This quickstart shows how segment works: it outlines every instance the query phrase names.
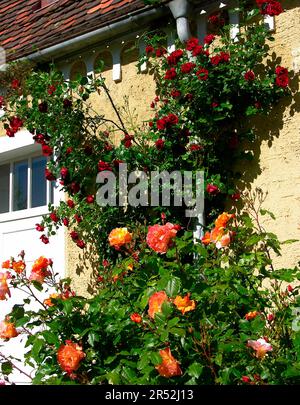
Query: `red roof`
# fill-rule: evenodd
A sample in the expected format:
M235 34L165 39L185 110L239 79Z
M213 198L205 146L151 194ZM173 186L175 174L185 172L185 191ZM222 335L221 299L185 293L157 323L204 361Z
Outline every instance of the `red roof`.
M80 35L97 29L108 24L124 18L130 13L142 10L146 7L143 0L58 0L49 6L42 8L40 6L40 0L1 0L0 7L0 45L7 51L7 61L12 60L29 55L39 50L44 49Z

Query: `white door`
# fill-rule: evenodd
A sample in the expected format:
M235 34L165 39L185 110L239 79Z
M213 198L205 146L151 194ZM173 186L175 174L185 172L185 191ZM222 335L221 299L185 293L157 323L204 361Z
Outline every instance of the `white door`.
M12 256L17 260L17 255L24 249L28 275L34 261L42 255L54 261L54 271L64 277L64 265L65 261L64 246L64 232L61 228L56 236L50 238L50 243L46 245L40 241L41 233L36 231L35 225L41 222L43 215L48 213L48 202L58 203L63 196L59 189L45 180L44 172L46 160L41 154L41 146L33 143L31 135L25 131L16 134L16 139L0 138L0 265ZM24 350L24 334L3 344L0 339L0 352L6 355L10 354L22 360L22 354ZM6 314L10 312L14 304L22 303L24 295L16 290L11 290L12 297L5 301L0 301L0 320L4 319ZM26 376L15 371L13 377L15 383L23 384L30 381ZM15 362L19 368L25 369L22 363ZM30 369L26 369L30 374Z

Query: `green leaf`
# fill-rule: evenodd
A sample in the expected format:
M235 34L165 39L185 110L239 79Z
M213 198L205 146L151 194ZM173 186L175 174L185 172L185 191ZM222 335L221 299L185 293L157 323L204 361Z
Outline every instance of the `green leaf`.
M179 293L181 286L181 282L179 278L175 277L174 277L168 281L166 288L166 292L169 297L175 297Z
M11 374L11 373L13 369L12 363L8 361L1 363L1 370L2 374L7 375Z
M32 285L39 291L43 291L43 288L42 284L35 280L31 281Z
M189 366L187 370L188 375L195 378L199 378L203 371L203 365L202 365L199 363L195 362Z

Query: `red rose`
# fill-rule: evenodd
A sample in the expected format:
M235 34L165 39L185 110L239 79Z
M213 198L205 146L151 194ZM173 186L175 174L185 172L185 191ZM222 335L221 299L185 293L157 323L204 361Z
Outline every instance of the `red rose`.
M194 97L193 94L189 93L188 92L185 96L185 98L189 101L193 100Z
M155 108L155 103L153 100L150 105L150 108Z
M255 75L253 71L252 70L248 70L250 71L247 71L244 75L245 80L248 81L254 81L255 79Z
M68 218L63 218L62 223L63 221L64 226L68 227L69 226L69 222Z
M181 92L178 90L172 90L171 93L171 95L173 98L177 98L181 96Z
M93 195L88 195L86 198L86 202L90 204L94 202L95 198Z
M67 206L68 204L69 208L74 208L75 206L75 204L73 200L69 199L67 201Z
M183 51L180 49L172 52L167 58L168 63L170 66L175 65L177 65L178 62L183 55Z
M203 47L202 45L198 45L193 49L192 54L194 57L199 55L202 54L206 54L207 56L207 51L204 51Z
M50 219L54 222L56 223L60 220L59 219L56 213L54 212L53 212L49 214Z
M169 113L167 117L166 116L167 122L167 124L170 125L176 125L179 121L178 117L175 114Z
M186 48L188 51L192 51L198 44L199 46L199 42L198 38L190 38L186 43Z
M290 292L291 292L295 289L290 285L287 286L287 291Z
M181 72L185 74L189 73L193 70L196 65L196 64L192 62L188 62L181 65Z
M68 155L72 153L73 152L73 148L72 147L68 147L66 150L66 154Z
M56 179L55 175L47 168L45 170L45 178L49 181L55 181Z
M108 267L109 265L109 264L108 260L104 259L102 262L103 267Z
M190 146L190 151L197 151L203 149L203 147L201 145L193 144L191 145Z
M149 54L154 52L154 50L153 46L149 45L147 45L145 50L147 55L149 55Z
M16 132L23 126L23 122L19 117L13 116L15 117L10 118L10 124L12 131Z
M280 66L277 66L275 69L275 71L276 75L280 76L282 75L287 76L288 74L288 69L284 67Z
M220 105L216 102L212 102L211 105L212 108L215 108L219 106Z
M278 76L277 75L276 80L275 82L278 87L280 87L284 88L288 86L289 82L289 78L286 76L281 75L283 76Z
M42 154L45 156L51 156L53 153L53 148L46 144L43 144L42 147Z
M225 25L225 21L224 18L220 17L220 15L219 13L215 13L208 17L209 24L210 22L213 25L221 27Z
M43 145L45 141L45 136L42 134L35 134L37 135L33 136L33 140L34 139L36 143Z
M170 69L166 71L165 75L165 79L168 80L172 80L176 78L177 74L175 68L170 68Z
M72 194L76 194L77 193L80 191L80 185L78 183L74 182L72 182L70 188Z
M67 175L68 177L69 171L66 167L63 167L60 172L61 176L62 179L66 179Z
M82 240L78 240L76 243L79 248L84 249L86 245L84 241Z
M126 133L122 141L122 142L126 148L130 148L132 145L132 141L134 140L134 136L127 134Z
M216 66L221 62L221 58L220 55L216 55L210 58L210 60L211 64L215 66Z
M165 141L162 139L158 139L155 143L155 145L158 150L162 150L164 147Z
M14 89L18 89L20 86L20 81L17 79L13 79L11 82L11 87Z
M215 35L211 34L209 34L205 36L204 39L204 43L208 45L212 43L214 41L215 37Z
M199 80L206 81L208 78L208 72L209 74L208 70L204 68L200 68L196 73L197 76Z
M49 242L49 238L44 235L43 234L40 238L41 240L44 244L48 244Z
M229 62L230 58L230 54L226 52L221 51L220 53L221 61L222 62Z
M74 217L77 222L77 223L81 223L82 221L82 217L77 214L75 214Z
M11 130L13 129L7 128L6 131L6 135L9 137L14 137L15 135L15 131Z
M0 96L0 108L2 108L4 103L4 97L2 96Z
M56 91L56 87L53 85L51 85L49 86L47 91L49 95L51 95Z
M167 50L164 48L158 48L155 53L156 55L156 57L160 57L167 53Z
M133 313L130 317L131 320L136 323L140 323L142 322L142 318L141 315L140 315L137 313Z
M268 314L267 319L269 322L273 321L274 319L274 315L272 314Z
M280 15L283 11L283 9L280 2L273 0L264 1L258 0L257 3L261 9L260 8L260 13L263 15L276 16Z
M234 201L238 201L239 200L241 196L240 193L235 193L231 195L230 198Z
M165 129L167 125L167 120L164 118L157 120L156 125L158 130L165 130Z
M44 226L40 224L36 224L36 230L39 232L43 232L45 228L44 227Z
M251 379L247 376L242 376L242 381L246 383L252 382L251 381Z
M105 162L100 160L98 163L98 172L107 171L111 171L112 169L109 163Z
M117 169L121 163L124 163L124 161L119 159L115 159L113 162L113 164Z
M219 188L215 185L211 184L208 184L206 188L206 190L209 194L214 195L218 194L220 192Z
M79 236L77 232L76 231L72 231L71 233L70 231L70 235L73 241L74 239L74 241L78 240Z

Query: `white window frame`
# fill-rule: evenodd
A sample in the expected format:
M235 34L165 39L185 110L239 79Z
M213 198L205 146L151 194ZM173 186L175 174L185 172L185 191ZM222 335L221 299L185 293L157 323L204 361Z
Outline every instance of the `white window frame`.
M30 133L26 130L21 130L16 134L15 138L0 137L0 165L10 164L9 195L9 212L3 213L0 214L0 223L24 219L48 214L48 204L50 201L51 191L51 182L47 182L47 201L46 205L34 208L30 208L31 202L31 168L32 158L41 156L41 146L35 143ZM13 167L14 163L23 160L28 160L29 163L28 168L28 180L27 184L28 190L27 205L27 209L13 211ZM60 198L56 195L61 193L53 193L54 201L51 201L54 205L58 205Z

